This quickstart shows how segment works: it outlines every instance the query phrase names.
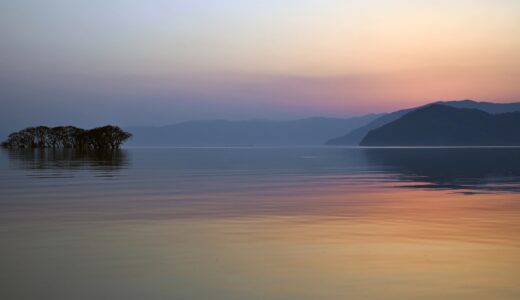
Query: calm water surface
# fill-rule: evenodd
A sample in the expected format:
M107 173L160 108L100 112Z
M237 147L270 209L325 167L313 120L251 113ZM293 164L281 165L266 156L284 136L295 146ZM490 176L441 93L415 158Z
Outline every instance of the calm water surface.
M0 151L0 299L357 299L520 299L520 148L421 149L269 148L178 148L174 149L128 149L113 153L75 153L64 151Z

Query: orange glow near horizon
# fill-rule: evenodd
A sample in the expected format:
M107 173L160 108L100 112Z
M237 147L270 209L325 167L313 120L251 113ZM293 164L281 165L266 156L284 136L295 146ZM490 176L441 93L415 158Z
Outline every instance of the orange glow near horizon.
M156 122L161 114L165 123L192 119L230 118L234 119L263 118L285 119L309 116L350 116L375 112L385 112L421 105L433 101L471 99L479 101L520 102L520 2L509 0L461 0L323 1L313 0L291 1L177 1L155 0L144 2L87 2L50 0L44 5L36 1L29 6L13 0L0 3L1 78L6 78L6 88L3 92L5 119L37 119L46 108L53 113L68 103L83 105L85 98L118 107L122 102L136 107L134 111L125 110L121 123L150 122L147 118L136 122L134 117L146 109ZM121 113L116 108L105 119L112 120ZM37 108L29 115L23 105ZM211 112L202 111L199 107L210 108Z

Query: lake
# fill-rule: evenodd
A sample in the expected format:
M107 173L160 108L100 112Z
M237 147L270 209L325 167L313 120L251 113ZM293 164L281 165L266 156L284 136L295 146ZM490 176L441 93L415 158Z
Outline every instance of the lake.
M80 153L69 151L0 151L0 299L152 299L516 299L520 299L520 148L334 148L318 147L284 148L225 147L221 148L132 148L110 153Z

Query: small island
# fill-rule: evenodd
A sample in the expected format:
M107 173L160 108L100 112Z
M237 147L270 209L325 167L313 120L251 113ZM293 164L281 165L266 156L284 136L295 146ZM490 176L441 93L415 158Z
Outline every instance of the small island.
M71 126L67 126L49 127L45 126L29 127L9 135L6 141L2 143L2 147L13 149L44 148L67 148L87 150L106 150L117 149L127 140L133 135L124 131L120 127L108 125L87 130Z

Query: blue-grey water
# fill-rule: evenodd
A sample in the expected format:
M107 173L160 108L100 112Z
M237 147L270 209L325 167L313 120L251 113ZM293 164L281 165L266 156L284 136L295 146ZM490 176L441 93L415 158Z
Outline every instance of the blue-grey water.
M136 148L107 153L92 153L52 150L0 151L0 300L39 299L425 299L520 299L520 148L279 148Z

